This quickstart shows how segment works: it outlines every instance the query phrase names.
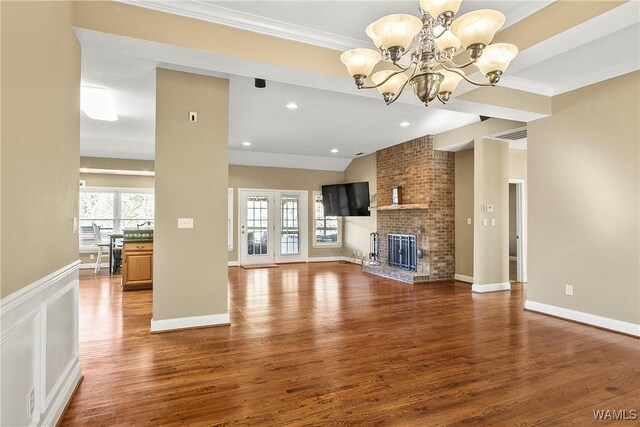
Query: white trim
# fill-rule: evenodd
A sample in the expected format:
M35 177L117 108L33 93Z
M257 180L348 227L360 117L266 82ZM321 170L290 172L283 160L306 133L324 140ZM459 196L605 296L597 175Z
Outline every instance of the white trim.
M67 404L72 397L74 391L82 378L80 363L78 356L76 356L70 363L63 376L58 379L55 399L51 401L48 412L42 424L46 426L52 426L57 424L60 419Z
M526 310L558 317L589 325L640 337L640 325L583 312L537 302L530 300L526 300L524 306Z
M13 309L18 305L32 298L35 294L39 293L63 277L74 272L80 264L80 260L77 260L32 283L5 297L0 302L0 306L2 309L2 315Z
M454 274L454 280L460 281L473 284L473 277L471 276L462 275L458 274Z
M78 353L78 296L79 283L78 279L80 260L71 263L3 298L0 302L0 324L1 328L0 341L5 346L8 338L17 333L30 322L34 322L33 339L26 343L33 355L33 383L29 383L35 394L35 412L31 421L32 425L55 425L59 419L81 377L81 370ZM70 348L65 346L47 336L47 327L48 307L68 293L74 294L72 310L62 312L73 320L73 328L65 332L71 337ZM54 346L52 352L69 355L64 368L55 381L47 396L46 387L47 370L51 368L48 358L47 347L48 342ZM8 347L2 351L12 351ZM9 389L13 386L8 384Z
M117 0L122 3L195 19L279 38L300 42L341 51L359 47L373 48L373 44L368 40L362 40L323 31L249 13L201 1L179 2L164 2L149 0ZM521 2L509 10L506 22L503 28L507 28L512 25L548 6L554 0L540 0L533 2Z
M572 78L563 84L554 86L554 96L597 83L623 75L640 69L640 62L637 57L621 63L615 64L605 68L597 70L589 74Z
M326 257L311 257L307 259L308 264L309 263L324 262L341 261L348 261L349 258L344 256L328 256Z
M507 12L508 16L505 23L501 29L505 29L515 24L552 4L556 0L536 0L538 1L526 2L519 2L514 6Z
M316 156L282 153L273 153L253 151L241 151L229 149L228 154L228 161L229 165L240 165L266 167L272 167L319 170L337 171L341 172L345 170L353 159L347 158Z
M101 174L114 175L137 176L155 176L155 171L139 170L111 169L80 167L79 169L79 173L90 174Z
M482 293L502 291L507 291L511 290L511 284L508 282L502 282L504 283L482 284L472 284L472 292L477 293Z
M240 265L239 261L235 260L237 261L228 261L228 267L236 266L240 266Z
M222 314L217 314L168 319L157 320L151 319L150 332L155 332L177 330L207 326L224 325L230 325L230 318L228 313L224 313Z
M372 43L368 41L355 39L348 37L313 29L274 19L259 16L199 1L183 2L161 2L149 0L118 0L122 3L209 22L279 38L310 44L336 50L342 51L357 47L373 47Z

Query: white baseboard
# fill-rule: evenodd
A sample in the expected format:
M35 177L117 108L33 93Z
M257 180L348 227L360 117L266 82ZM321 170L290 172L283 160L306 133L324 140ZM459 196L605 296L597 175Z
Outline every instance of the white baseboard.
M456 274L455 273L454 278L455 280L473 284L473 277L464 275Z
M561 318L566 319L585 324L640 337L640 325L583 312L537 302L526 299L524 307L528 310Z
M331 256L329 257L311 257L307 259L307 262L311 263L318 262L327 262L344 261L348 260L348 257L340 256Z
M240 266L240 265L239 261L228 261L228 267L235 266Z
M504 283L484 284L472 284L472 292L479 293L495 292L500 291L504 291L511 290L511 284L508 282L502 282Z
M230 318L228 313L219 314L167 319L157 320L151 319L151 323L150 332L156 332L176 330L192 328L209 326L226 325L230 325Z
M52 426L57 424L65 408L72 397L74 391L82 377L79 359L77 356L71 368L67 374L62 380L62 384L56 396L52 401L46 415L45 416L42 425L47 426Z
M78 339L79 261L75 261L3 298L0 302L0 345L2 354L1 369L3 373L2 386L3 403L11 409L0 412L0 425L56 425L81 376ZM35 400L35 411L29 415L27 394L33 389Z

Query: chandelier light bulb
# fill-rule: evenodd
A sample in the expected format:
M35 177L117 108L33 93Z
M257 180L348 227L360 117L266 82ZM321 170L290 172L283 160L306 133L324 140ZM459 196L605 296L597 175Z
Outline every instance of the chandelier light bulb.
M437 18L443 13L447 12L451 12L452 15L458 12L461 4L462 0L420 0L420 7L425 11L429 13L433 18Z
M465 49L470 46L478 44L489 45L497 32L504 25L505 17L501 12L495 10L483 9L467 13L454 20L451 26L451 30L458 38Z
M412 15L404 14L396 14L385 16L372 24L372 31L379 37L379 41L383 49L398 48L407 49L416 35L420 32L423 26L422 21L418 18Z
M478 60L476 64L478 68L485 76L493 72L498 71L502 73L507 69L511 61L514 59L518 52L518 48L512 44L506 43L497 43L486 47L482 55Z
M438 38L434 40L437 46L441 51L445 51L447 49L453 49L454 52L460 48L461 44L460 40L449 30L447 30ZM435 32L436 30L438 34L442 31L442 27L436 27Z
M454 19L460 8L462 0L419 0L421 17L404 14L387 15L368 25L365 31L379 50L355 49L343 53L340 58L355 81L357 89L377 89L388 106L396 101L409 83L412 87L415 96L426 105L437 99L444 103L448 102L462 80L477 86L495 86L518 52L516 47L507 43L491 44L495 34L504 26L505 16L500 11L485 9L473 11ZM464 70L475 72L476 65L488 80L477 81L468 77ZM374 72L374 67L383 57L387 66L385 70ZM462 59L454 56L462 46L467 52ZM368 76L373 84L366 85ZM400 126L406 126L408 122L403 122Z
M365 32L368 37L370 37L374 44L377 48L381 48L382 44L379 36L374 32L373 27L375 23L376 22L369 24L366 28Z
M463 77L457 73L446 70L439 70L437 71L445 77L440 84L439 93L446 92L450 93L455 91L459 83Z
M346 66L349 73L352 77L361 76L365 77L369 75L375 66L381 59L380 53L369 49L357 48L359 49L354 49L344 52L340 57L341 62Z
M400 73L393 76L383 84L377 88L379 93L384 95L386 93L392 94L396 94L408 79L407 75L403 73ZM390 76L395 71L385 70L374 73L371 78L374 84L378 85Z

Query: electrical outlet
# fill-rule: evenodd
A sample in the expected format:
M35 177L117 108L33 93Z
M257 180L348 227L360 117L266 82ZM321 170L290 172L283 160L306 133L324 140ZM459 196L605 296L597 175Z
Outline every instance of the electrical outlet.
M31 420L35 410L35 393L33 387L28 395L28 418Z
M572 285L565 285L565 294L569 296L573 296L574 294L574 290Z
M94 260L95 259L95 255L94 254L90 254L90 260Z
M189 112L189 118L190 122L197 122L197 112Z

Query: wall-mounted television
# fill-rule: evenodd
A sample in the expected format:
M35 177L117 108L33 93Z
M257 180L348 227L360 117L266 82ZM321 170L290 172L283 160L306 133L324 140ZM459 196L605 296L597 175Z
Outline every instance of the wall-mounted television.
M323 185L322 190L324 213L327 216L370 216L369 206L370 206L369 186L368 182L358 182L354 183L350 183L330 185Z

